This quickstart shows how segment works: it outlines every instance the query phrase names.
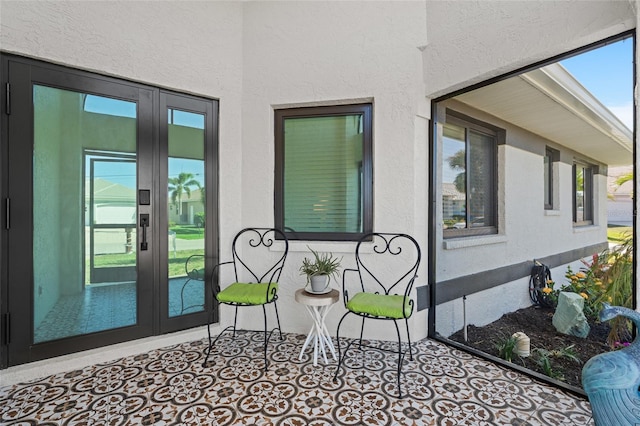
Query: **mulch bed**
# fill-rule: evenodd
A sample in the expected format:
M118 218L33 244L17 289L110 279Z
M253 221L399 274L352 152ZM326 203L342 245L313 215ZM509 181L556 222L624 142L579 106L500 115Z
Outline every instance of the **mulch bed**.
M524 332L530 339L531 351L535 348L542 348L548 351L559 350L574 344L573 349L580 360L580 363L560 357L550 357L552 370L560 375L556 380L561 380L572 386L581 387L581 377L582 367L591 357L610 350L606 343L606 339L609 332L609 326L605 323L590 324L591 328L589 335L585 339L558 333L552 324L553 310L535 307L533 306L504 315L496 321L483 327L469 325L467 329L468 342L464 342L462 329L449 338L492 355L499 357L499 351L496 347L497 343L517 332ZM522 366L545 375L544 371L533 356L523 358L514 355L512 362Z

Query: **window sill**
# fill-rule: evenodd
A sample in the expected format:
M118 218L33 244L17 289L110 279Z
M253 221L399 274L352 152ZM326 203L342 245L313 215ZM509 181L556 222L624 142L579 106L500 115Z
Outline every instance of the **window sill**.
M594 232L600 230L600 226L596 225L574 225L573 230L574 234L575 233Z
M553 210L549 209L551 210L545 210L544 214L546 215L544 216L559 216L561 215L561 211L559 210Z
M493 235L488 235L478 236L447 239L443 241L443 248L446 250L451 250L478 246L494 244L498 244L507 242L507 235L495 234Z

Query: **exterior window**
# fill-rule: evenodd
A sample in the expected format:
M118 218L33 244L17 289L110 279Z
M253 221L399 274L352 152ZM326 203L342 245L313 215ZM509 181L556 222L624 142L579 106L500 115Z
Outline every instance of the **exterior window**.
M352 105L284 109L275 111L275 141L276 145L275 176L275 226L282 229L289 239L318 240L358 240L364 233L371 232L373 206L372 191L372 104Z
M575 162L573 166L572 180L573 192L573 221L575 226L581 226L593 224L593 180L594 170L593 166L577 162Z
M559 162L559 151L547 147L545 151L544 162L544 208L547 210L551 210L557 208L554 201L556 194L554 176L555 163Z
M497 131L480 123L468 121L457 117L448 112L443 131L442 193L444 238L497 233L497 198L496 194L497 182L496 166L498 135Z

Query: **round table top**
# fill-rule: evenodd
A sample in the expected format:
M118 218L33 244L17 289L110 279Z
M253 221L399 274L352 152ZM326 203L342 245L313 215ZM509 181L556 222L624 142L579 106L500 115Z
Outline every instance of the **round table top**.
M323 306L330 305L336 303L339 299L339 290L333 289L329 292L325 294L314 294L306 292L304 289L298 289L295 293L295 298L296 302L306 305L311 306Z

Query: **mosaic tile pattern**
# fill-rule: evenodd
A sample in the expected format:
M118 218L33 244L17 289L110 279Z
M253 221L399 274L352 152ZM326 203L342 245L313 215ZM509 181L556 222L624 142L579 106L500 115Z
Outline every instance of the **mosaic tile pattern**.
M307 425L594 425L588 402L525 376L428 339L415 343L414 361L406 359L402 378L404 398L399 400L390 395L396 394L395 355L373 348L351 349L335 383L333 379L337 363L313 365L311 348L298 360L305 336L285 333L282 342L275 335L268 346L269 366L265 373L261 332L240 332L234 341L224 336L207 363L203 366L206 341L202 340L170 347L0 389L0 425L11 425ZM373 346L386 347L389 343L369 342Z

